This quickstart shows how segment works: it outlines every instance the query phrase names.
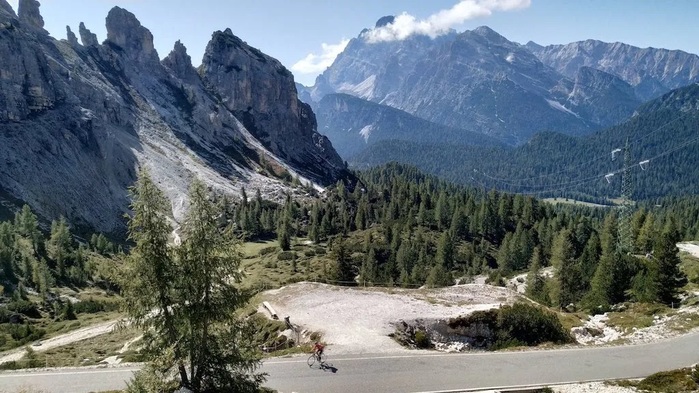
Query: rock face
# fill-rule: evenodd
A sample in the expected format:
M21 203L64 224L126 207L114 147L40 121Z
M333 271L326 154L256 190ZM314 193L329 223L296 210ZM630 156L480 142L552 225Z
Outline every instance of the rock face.
M525 46L512 42L486 26L482 27L460 33L451 32L434 39L417 35L398 41L373 42L366 30L353 39L325 72L317 78L315 85L303 91L303 99L319 102L328 94L342 93L398 109L419 118L456 129L465 129L481 133L511 145L526 143L538 131L555 131L577 136L584 135L621 122L630 116L638 105L656 95L699 79L697 56L678 51L635 48L624 44L607 44L596 41L544 47L531 42ZM376 28L394 23L393 17L383 17L376 24ZM339 130L347 130L355 126L356 121L341 125L334 121ZM319 118L328 118L329 114L317 113ZM328 107L319 105L319 111Z
M27 25L40 30L43 31L44 21L39 11L40 5L39 1L35 0L19 0L18 9L18 15L21 22L27 24Z
M91 31L85 27L84 23L82 21L79 25L79 32L83 46L89 47L90 46L99 46L99 43L95 34L91 33Z
M567 101L570 105L571 110L586 119L597 124L613 124L631 116L642 101L638 99L632 86L615 76L600 70L588 67L581 67L575 75L572 87L564 90L568 95Z
M315 85L307 90L306 96L318 103L327 94L344 93L401 110L419 118L455 129L465 129L486 135L512 145L524 143L535 133L544 130L555 130L574 135L582 135L621 121L633 111L627 109L628 100L624 97L623 109L609 110L595 106L597 101L613 102L622 93L601 82L598 91L594 85L585 87L585 94L595 98L576 101L570 100L574 88L584 89L575 76L567 77L544 64L526 48L505 38L488 27L483 26L474 30L461 33L452 32L436 38L416 35L400 41L372 42L365 31L351 41L331 66L316 81ZM394 22L391 17L383 17L377 23L377 28ZM318 113L319 118L328 118L326 114ZM340 129L350 129L348 125L341 125Z
M542 62L569 77L574 77L580 68L585 66L601 70L620 78L632 86L638 98L644 101L657 97L673 89L688 85L699 80L699 56L681 51L651 48L640 48L622 43L607 43L595 40L587 40L563 45L542 46L532 42L526 44L527 48L539 58Z
M113 7L109 12L106 19L107 37L107 42L117 46L123 50L129 58L141 61L145 63L154 63L159 61L158 55L154 47L153 41L153 37L150 31L141 25L135 15L124 9L117 7Z
M146 167L172 202L175 219L180 219L187 206L186 193L192 178L197 177L219 192L237 194L242 186L257 189L270 199L282 199L287 186L278 178L298 177L303 183L328 184L345 175L344 164L327 139L315 132L315 118L308 105L298 102L291 74L275 60L246 45L230 32L215 32L200 73L194 69L183 45L177 43L169 56L160 63L151 34L129 11L116 7L107 16L107 39L102 46L82 22L79 29L83 47L72 40L56 40L37 29L38 23L23 22L6 9L6 0L0 0L0 114L0 203L10 200L28 203L45 219L67 216L74 225L85 225L102 232L122 232L125 224L123 217L128 207L127 187L134 183L137 167Z
M5 0L0 0L0 13L2 13L6 14L6 17L16 17L16 14L15 14L13 9L9 3Z
M330 94L323 97L320 102L313 104L314 112L318 113L318 118L319 131L327 135L340 155L346 160L351 161L352 157L375 143L386 140L398 140L431 144L468 145L479 145L483 146L499 144L497 140L475 132L450 127L427 121L386 105L379 104L346 94Z
M236 116L255 137L274 154L295 163L320 176L330 167L341 161L326 137L317 133L315 116L308 105L299 101L292 74L276 60L251 47L233 34L229 28L223 32L219 31L214 33L206 49L199 72L206 86L211 90L223 85L223 90L219 89L223 105Z
M73 45L78 45L78 41L76 36L70 28L69 26L66 26L67 39L70 44Z

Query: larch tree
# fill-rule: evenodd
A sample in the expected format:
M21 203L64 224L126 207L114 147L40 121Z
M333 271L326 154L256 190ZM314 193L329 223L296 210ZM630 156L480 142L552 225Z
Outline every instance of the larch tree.
M170 213L168 200L156 186L145 169L141 169L136 183L130 190L132 215L128 222L129 240L135 243L128 257L121 283L126 311L133 324L144 331L145 353L154 357L157 362L166 362L159 358L162 354L170 354L171 364L167 364L168 368L176 367L183 386L189 386L189 377L185 368L185 356L179 343L182 332L175 312L178 299L176 293L176 281L178 274L168 242L172 228L168 220Z
M190 206L182 225L182 243L177 252L179 270L178 288L184 333L177 344L186 352L189 368L190 386L196 392L255 392L264 380L264 375L253 373L260 364L256 349L249 338L252 334L252 327L236 316L236 311L249 300L249 295L236 287L242 278L240 263L242 257L239 246L230 226L223 226L221 209L213 202L214 197L202 182L195 180L190 188L189 198Z
M170 214L168 201L151 180L146 171L142 170L135 185L131 190L133 216L129 219L129 239L135 244L128 258L122 280L122 285L127 313L134 324L144 330L145 351L152 356L152 361L140 372L129 386L128 392L142 392L163 391L172 388L172 382L197 392L256 392L265 378L254 372L259 365L259 358L251 340L251 327L235 315L235 311L247 301L248 296L234 286L241 278L239 267L241 257L235 239L225 226L222 211L213 201L213 197L201 182L195 180L190 191L190 207L181 228L181 245L170 245L169 238L172 229L168 218Z

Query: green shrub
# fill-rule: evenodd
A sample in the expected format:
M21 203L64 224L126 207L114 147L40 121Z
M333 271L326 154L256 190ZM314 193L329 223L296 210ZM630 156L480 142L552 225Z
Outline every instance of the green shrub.
M46 333L46 331L40 328L36 328L28 323L21 325L7 325L3 326L3 330L9 334L14 342L14 346L20 346L25 344L31 342L35 341L43 337Z
M21 300L16 300L11 302L7 304L7 309L14 312L19 313L32 318L40 318L41 316L35 304L27 300L23 300L19 299Z
M266 247L259 250L259 256L263 256L271 253L277 250L277 247Z
M119 304L116 302L112 302L96 300L89 298L89 299L78 302L72 305L76 314L92 314L101 312L112 311L119 309Z
M683 392L696 391L697 387L697 383L693 379L688 369L679 369L676 370L661 372L651 375L639 382L637 386L640 390L655 392Z
M281 261L293 260L296 256L296 253L291 251L283 251L278 254L277 259Z
M312 257L316 255L316 252L312 249L308 249L304 251L304 255L308 257Z
M415 342L418 348L427 348L431 347L431 343L429 338L425 331L420 330L415 331Z
M314 250L315 254L318 255L325 255L326 253L326 249L322 247L316 247Z
M516 303L511 306L507 305L500 308L482 311L477 311L465 317L454 318L448 321L448 327L463 332L473 339L478 345L492 350L518 346L535 346L545 342L551 342L559 344L572 342L573 338L563 327L556 314L526 303Z
M11 318L14 313L10 311L5 307L3 306L4 307L0 307L0 324L5 323L9 323L11 320Z
M513 346L514 342L529 346L534 346L546 342L552 342L558 344L568 343L573 341L572 337L563 327L556 314L525 303L516 303L511 306L504 306L499 309L497 322L498 330L498 340L503 348Z

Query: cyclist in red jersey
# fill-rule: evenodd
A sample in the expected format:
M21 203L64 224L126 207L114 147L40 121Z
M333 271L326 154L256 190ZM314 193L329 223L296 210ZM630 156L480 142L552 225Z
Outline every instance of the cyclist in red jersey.
M313 347L313 352L320 361L321 358L322 353L323 355L324 345L319 342L316 342Z

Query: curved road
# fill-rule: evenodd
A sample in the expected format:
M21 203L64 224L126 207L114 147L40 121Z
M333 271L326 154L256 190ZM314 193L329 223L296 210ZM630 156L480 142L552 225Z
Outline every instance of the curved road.
M543 385L579 381L642 377L660 371L683 367L699 362L699 331L691 334L656 343L643 345L493 353L448 354L418 351L413 354L350 356L333 356L331 347L327 353L332 367L324 370L307 367L306 356L270 359L264 363L262 370L269 374L266 386L276 389L281 393L300 392L428 392L539 384ZM0 373L0 390L11 392L28 386L54 393L78 393L123 388L137 367L100 369L68 369L38 372Z

